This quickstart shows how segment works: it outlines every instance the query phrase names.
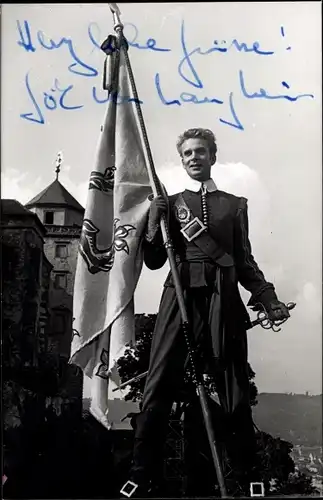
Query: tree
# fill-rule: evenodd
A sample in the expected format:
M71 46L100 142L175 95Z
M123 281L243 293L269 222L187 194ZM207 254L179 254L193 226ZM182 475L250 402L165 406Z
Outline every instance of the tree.
M150 350L153 332L157 315L155 314L137 314L135 317L135 321L136 343L135 347L128 347L125 352L123 357L119 359L119 374L122 382L124 382L143 373L148 370ZM129 391L125 397L125 400L137 402L141 401L145 382L145 377L131 383Z
M287 441L263 432L259 432L257 436L258 440L258 473L265 485L266 495L282 496L285 495L314 495L319 493L312 483L312 477L296 469L295 464L290 454L293 448L293 444Z
M303 495L310 496L319 495L319 491L315 487L311 476L299 471L295 471L289 474L286 480L279 481L275 481L271 488L271 494L276 496L291 495Z

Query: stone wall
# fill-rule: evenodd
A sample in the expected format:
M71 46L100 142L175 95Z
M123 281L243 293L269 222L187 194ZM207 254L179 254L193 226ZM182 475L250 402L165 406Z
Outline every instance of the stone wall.
M3 319L3 335L8 361L13 364L22 362L26 366L36 365L38 352L40 348L39 335L39 320L41 312L42 292L42 286L46 291L46 285L42 283L43 245L42 237L37 229L32 227L23 227L23 221L18 220L12 221L8 220L6 226L2 228L2 259L3 281L3 303L2 307Z
M34 395L39 394L44 404L47 396L47 404L60 402L61 410L81 416L82 401L83 376L81 371L68 363L70 352L72 329L72 298L77 252L78 240L73 231L67 240L68 252L66 260L58 258L54 255L57 238L46 238L46 230L37 217L26 210L15 200L6 200L5 210L14 210L15 214L2 213L1 230L3 296L2 301L3 327L3 362L5 366L5 378L7 386L7 411L10 421L14 420L12 414L20 399L24 400L26 391L31 390ZM66 288L57 288L53 283L54 271L67 271L68 276ZM66 321L64 331L56 332L54 320L56 314L63 314ZM20 414L24 407L22 403Z

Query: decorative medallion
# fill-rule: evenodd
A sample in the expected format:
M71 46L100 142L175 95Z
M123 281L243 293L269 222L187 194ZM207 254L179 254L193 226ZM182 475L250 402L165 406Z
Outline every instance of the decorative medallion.
M190 210L187 208L183 206L177 206L176 209L176 217L178 221L182 223L186 223L189 222L191 214Z

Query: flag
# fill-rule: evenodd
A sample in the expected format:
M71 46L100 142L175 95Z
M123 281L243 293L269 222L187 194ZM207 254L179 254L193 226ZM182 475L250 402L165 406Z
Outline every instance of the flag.
M109 99L99 139L94 166L91 172L86 206L80 240L74 287L73 308L73 335L70 362L79 366L87 376L91 378L91 400L90 411L105 427L111 428L108 412L108 388L118 383L117 362L124 352L126 344L135 342L134 305L134 292L139 279L143 263L142 242L150 203L147 197L152 193L138 124L134 108L135 104L131 91L123 50L121 50L118 79L118 99Z

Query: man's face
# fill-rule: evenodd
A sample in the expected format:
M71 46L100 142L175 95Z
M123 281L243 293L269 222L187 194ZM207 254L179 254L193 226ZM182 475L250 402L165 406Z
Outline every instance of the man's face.
M193 139L188 139L183 143L181 148L182 160L183 166L187 173L192 179L197 180L201 182L208 180L210 177L211 166L213 165L215 159L211 157L207 142L203 139L197 138L191 138Z

